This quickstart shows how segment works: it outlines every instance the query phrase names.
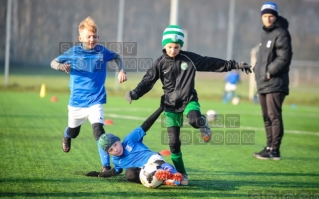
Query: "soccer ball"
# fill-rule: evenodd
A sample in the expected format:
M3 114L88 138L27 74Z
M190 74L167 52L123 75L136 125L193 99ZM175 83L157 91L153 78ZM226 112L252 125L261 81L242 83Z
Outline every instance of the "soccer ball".
M211 122L215 120L217 116L217 113L213 110L208 110L206 114L206 118L208 122Z
M238 97L234 97L232 100L232 104L234 105L238 105L240 101L240 98Z
M145 164L142 168L139 175L140 180L143 185L148 188L157 188L162 185L163 181L164 180L159 180L154 176L157 170L162 168L161 167L159 164L155 163L147 163L149 164Z

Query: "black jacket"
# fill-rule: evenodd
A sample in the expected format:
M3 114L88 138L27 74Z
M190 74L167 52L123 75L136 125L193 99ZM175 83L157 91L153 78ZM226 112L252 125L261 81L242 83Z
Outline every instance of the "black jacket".
M288 29L288 21L284 18L279 15L277 19L272 26L267 28L263 26L263 31L261 41L259 48L259 53L256 64L254 68L255 75L257 86L257 92L260 94L275 92L282 92L288 95L289 93L289 78L288 74L291 61L292 57L292 53L291 38ZM267 72L269 73L271 78L267 80Z
M195 77L196 71L226 72L236 68L236 62L232 60L228 61L211 57L204 57L194 53L181 50L179 54L173 58L167 56L165 49L163 51L163 55L158 58L148 70L139 84L133 91L137 94L138 98L150 91L158 79L160 79L162 83L162 88L164 92L164 103L165 111L174 112L183 112L187 104L191 101L198 101L197 93L195 89Z

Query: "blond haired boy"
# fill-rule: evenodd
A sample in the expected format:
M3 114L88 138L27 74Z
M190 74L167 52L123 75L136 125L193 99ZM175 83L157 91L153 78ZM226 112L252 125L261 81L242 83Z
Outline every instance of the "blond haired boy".
M91 17L88 17L79 24L78 28L79 34L78 39L81 43L78 45L72 47L64 53L52 60L51 67L56 70L63 71L70 74L69 89L70 87L70 96L68 106L68 126L65 128L62 141L62 148L65 153L69 152L71 148L71 139L75 138L79 135L81 126L88 119L92 126L94 138L97 142L101 135L105 133L103 126L104 124L104 113L102 104L106 103L107 96L105 86L104 86L107 74L107 62L114 60L118 64L119 70L118 79L120 83L126 82L127 78L123 66L123 62L120 55L107 49L104 46L97 43L99 38L97 25ZM110 169L110 160L109 155L102 150L98 144L98 149L102 164L102 170L106 170Z

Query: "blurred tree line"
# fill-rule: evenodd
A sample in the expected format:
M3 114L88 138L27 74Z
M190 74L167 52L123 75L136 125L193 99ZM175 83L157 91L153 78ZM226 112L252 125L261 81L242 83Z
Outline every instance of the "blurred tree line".
M12 0L11 41L11 54L10 61L20 65L48 67L51 60L60 54L59 42L76 42L78 34L77 25L89 15L97 22L101 42L117 42L118 1L112 0L93 0L89 1L83 0ZM229 0L180 0L179 23L187 32L187 50L203 55L211 56L226 59L228 24ZM162 33L168 24L170 15L170 0L125 0L124 28L123 41L137 42L137 57L154 59L161 55L161 45ZM293 59L298 60L304 60L319 61L319 0L277 0L279 14L287 18L290 24L289 29L292 37L294 54ZM250 61L250 50L260 43L261 27L260 9L264 1L260 0L235 0L235 28L232 58L241 61ZM0 6L0 28L2 32L0 36L0 62L3 63L5 55L7 0L2 0Z

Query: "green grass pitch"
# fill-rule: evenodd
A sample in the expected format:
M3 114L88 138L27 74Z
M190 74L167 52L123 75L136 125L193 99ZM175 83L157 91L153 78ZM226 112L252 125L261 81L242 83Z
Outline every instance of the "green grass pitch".
M265 134L263 130L259 106L248 103L242 103L237 106L223 104L206 100L201 101L202 110L214 109L220 114L240 114L240 126L237 130L251 130L255 132L254 142L247 145L240 143L225 143L220 145L208 144L203 145L189 142L181 146L186 167L189 174L189 187L161 187L157 189L148 189L139 184L127 182L122 174L114 178L107 179L93 178L86 177L84 174L92 170L100 170L100 163L95 142L88 122L82 127L80 135L72 143L72 150L68 153L62 152L61 141L63 130L67 123L67 108L68 94L64 93L55 94L59 98L58 102L52 103L49 96L40 99L38 93L26 92L0 92L0 137L1 141L0 150L0 197L15 198L71 198L75 197L86 198L196 198L200 197L215 198L246 198L252 193L273 194L296 194L305 193L314 195L319 193L318 145L319 137L317 120L319 113L319 108L303 106L292 109L286 104L283 108L286 133L283 142L281 151L283 159L279 161L266 161L254 159L252 153L261 150L265 141ZM110 126L105 126L105 131L117 134L122 138L134 128L140 125L143 121L157 106L158 102L157 98L143 98L129 106L122 97L109 97L108 104L104 106L105 110L105 117L113 120L114 124ZM162 137L166 132L159 119L147 134L144 141L151 149L158 151L169 148ZM225 129L216 127L215 131L228 131ZM168 163L171 160L166 156Z
M97 148L90 125L88 121L82 126L80 135L73 141L70 153L64 153L61 148L61 141L64 129L67 124L67 109L68 97L67 80L59 76L53 77L31 76L11 76L10 81L19 83L11 85L7 90L2 85L0 92L0 198L246 198L263 195L259 198L274 197L281 198L292 195L296 198L301 195L315 198L319 196L319 144L319 133L318 126L319 110L318 106L302 104L292 107L290 103L285 103L283 107L285 133L281 150L282 161L258 160L253 158L252 153L261 150L265 144L265 135L261 115L260 106L244 100L237 106L221 104L220 100L207 97L206 83L198 82L197 89L200 95L201 108L203 113L210 109L214 110L220 115L234 114L240 118L240 125L235 128L213 128L213 133L224 133L225 139L221 144L210 143L204 144L197 142L195 136L190 139L183 135L182 151L185 165L189 175L189 186L181 187L173 187L163 186L157 189L148 189L139 184L127 182L122 174L114 178L107 179L86 177L87 172L101 169ZM154 91L129 105L123 98L125 91L134 87L139 80L128 79L134 82L121 85L120 91L116 92L109 88L108 104L104 105L105 119L113 119L114 125L105 125L105 130L118 135L122 138L133 129L139 126L159 105L160 87L156 87ZM169 148L165 140L166 130L159 119L147 133L144 141L154 152ZM249 132L253 135L248 143L234 137L229 140L225 135L230 132ZM42 82L47 84L47 94L45 98L39 98L39 89ZM194 136L197 131L186 126L182 131ZM54 103L49 100L53 96L58 96L58 101ZM221 81L213 85L224 86ZM293 100L294 93L286 99ZM113 79L109 79L108 85L113 84ZM171 163L170 157L165 156L166 160ZM3 75L0 79L3 83Z

